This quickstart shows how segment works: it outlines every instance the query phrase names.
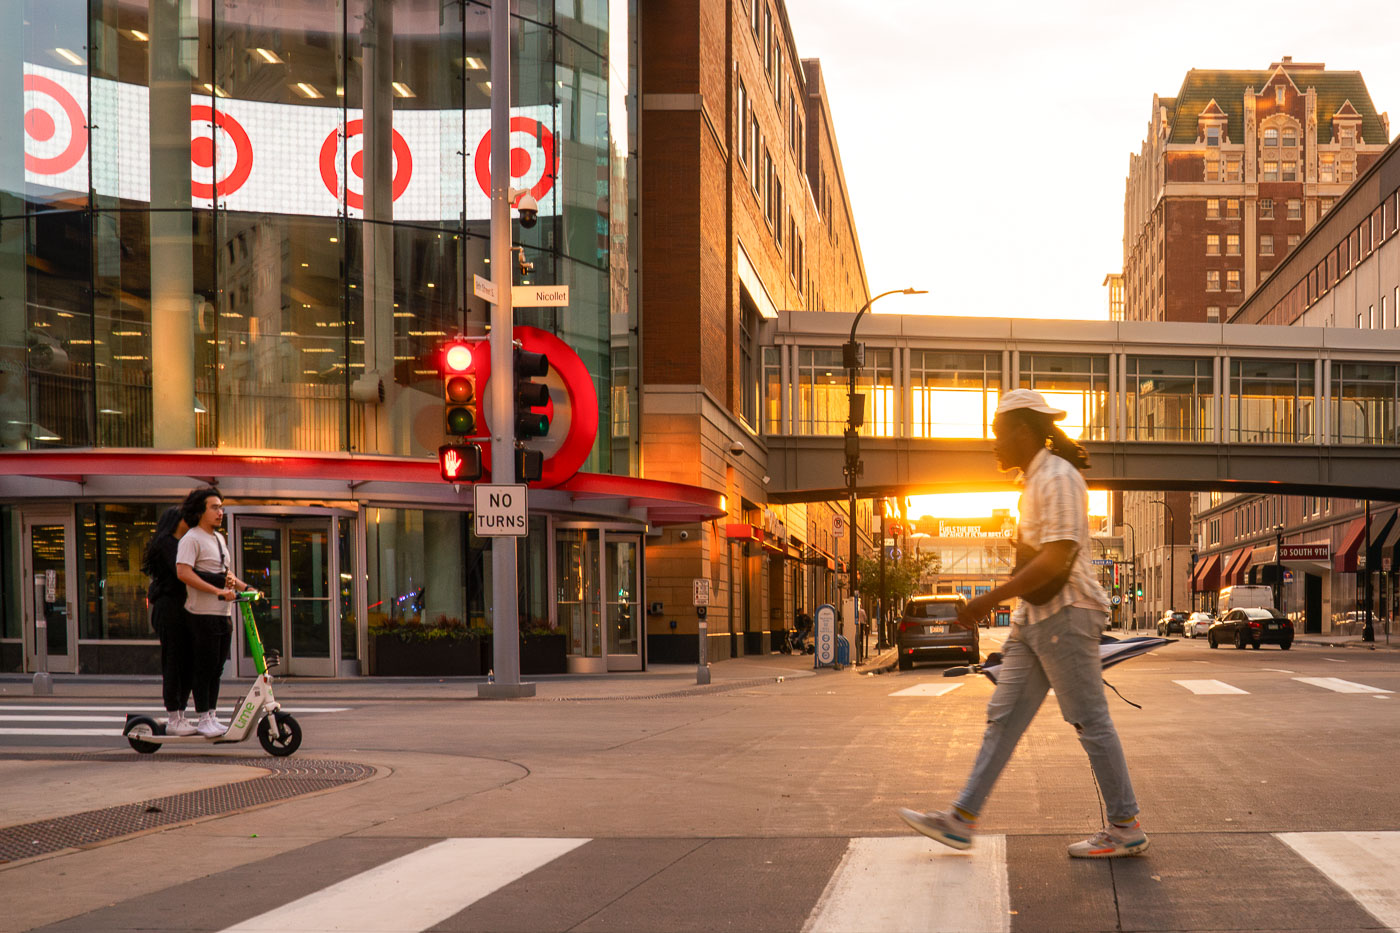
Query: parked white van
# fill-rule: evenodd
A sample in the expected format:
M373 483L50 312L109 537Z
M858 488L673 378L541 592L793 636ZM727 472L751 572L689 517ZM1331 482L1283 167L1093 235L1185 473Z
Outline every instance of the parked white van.
M1273 590L1270 585L1236 585L1222 588L1219 595L1218 612L1221 617L1231 610L1239 608L1255 608L1274 609Z

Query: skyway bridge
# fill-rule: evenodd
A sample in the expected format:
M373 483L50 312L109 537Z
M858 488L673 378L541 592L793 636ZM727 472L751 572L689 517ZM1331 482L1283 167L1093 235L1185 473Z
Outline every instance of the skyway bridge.
M1090 487L1117 489L1223 490L1400 500L1400 437L1396 426L1400 384L1400 330L1151 322L1076 321L869 314L860 321L857 339L866 348L855 391L866 396L858 494L863 497L1010 489L1012 477L995 469L990 425L1001 388L1032 387L1070 414L1061 423L1091 454ZM848 381L840 347L849 337L852 313L788 311L762 323L751 395L766 451L771 502L836 500L848 495L843 475Z

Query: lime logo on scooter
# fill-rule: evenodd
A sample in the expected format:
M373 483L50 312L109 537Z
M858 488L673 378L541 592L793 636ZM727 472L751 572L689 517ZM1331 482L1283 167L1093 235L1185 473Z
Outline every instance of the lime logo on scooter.
M241 729L247 726L257 705L252 702L247 702L241 711L235 724L235 728Z

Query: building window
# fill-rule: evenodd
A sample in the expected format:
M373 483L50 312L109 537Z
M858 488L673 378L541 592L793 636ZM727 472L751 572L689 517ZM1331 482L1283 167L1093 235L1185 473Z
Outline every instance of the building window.
M1263 145L1270 148L1277 147L1279 137L1278 130L1274 128L1269 128L1264 131Z
M1239 270L1227 270L1227 291L1239 291L1241 287L1241 274Z
M1217 125L1210 125L1205 128L1205 138L1207 146L1220 146L1220 127Z
M1287 220L1302 220L1302 201L1299 199L1289 199L1287 202Z
M1335 198L1325 197L1319 199L1320 214L1324 215L1330 211L1335 201Z
M1297 181L1297 163L1294 161L1286 161L1282 163L1281 176L1281 181Z
M1300 243L1300 236L1295 234L1296 235L1288 235L1287 240L1287 247L1290 251Z
M1218 234L1208 234L1206 237L1206 255L1215 256L1220 254L1220 239Z
M1174 357L1145 357L1129 356L1126 360L1126 440L1201 441L1213 436L1214 418L1214 385L1213 368L1211 360Z
M1285 103L1286 88L1283 84L1275 86L1276 104L1281 105Z
M1206 215L1207 219L1219 219L1220 215L1220 199L1210 198L1206 200Z
M738 90L737 115L737 127L739 156L741 163L749 163L750 144L749 129L749 116L748 93L745 83L740 79Z
M1338 181L1342 183L1351 183L1355 178L1355 162L1342 162L1338 168Z
M1354 128L1345 128L1340 131L1339 138L1340 144L1344 147L1354 146L1356 135Z
M1208 270L1206 273L1206 290L1212 292L1216 292L1220 291L1220 274L1219 270Z
M1260 219L1266 219L1270 220L1274 219L1274 204L1273 199L1267 198L1261 198L1259 201L1259 215Z
M1320 155L1319 172L1319 181L1322 183L1334 183L1336 178L1335 171L1335 156L1329 153Z
M1209 322L1219 322L1220 318L1220 306L1207 306L1206 311L1206 320Z
M1227 156L1224 180L1228 182L1238 182L1242 180L1242 166L1241 159L1237 156Z
M745 301L741 307L740 326L740 348L741 414L744 420L753 428L758 428L760 379L758 350L756 342L759 316L756 308Z
M1226 240L1226 254L1234 256L1240 255L1240 236L1237 234L1228 234Z
M1241 215L1240 210L1240 199L1226 199L1226 211L1225 215L1227 219L1239 219Z
M1219 161L1213 158L1207 157L1204 162L1204 180L1208 182L1220 181Z
M1315 395L1314 364L1310 361L1244 359L1232 359L1230 363L1230 384L1227 396L1231 411L1229 440L1235 442L1296 443L1312 441Z
M1262 162L1262 170L1261 181L1278 181L1279 177L1278 162L1270 160Z
M1282 133L1282 146L1287 147L1296 148L1298 144L1298 139L1296 130L1290 129L1284 129Z
M1274 256L1274 239L1272 235L1261 235L1260 239L1259 254L1262 256Z

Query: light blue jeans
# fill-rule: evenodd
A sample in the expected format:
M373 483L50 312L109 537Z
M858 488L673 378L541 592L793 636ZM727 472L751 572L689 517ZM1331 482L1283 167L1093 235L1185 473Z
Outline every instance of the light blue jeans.
M1105 614L1093 610L1069 607L1035 624L1014 626L1006 640L996 688L987 708L987 726L980 751L964 789L955 802L958 807L977 815L1020 739L1053 686L1064 719L1075 727L1099 783L1110 822L1130 822L1139 811L1118 734L1110 717L1102 679L1102 667L1098 647Z

